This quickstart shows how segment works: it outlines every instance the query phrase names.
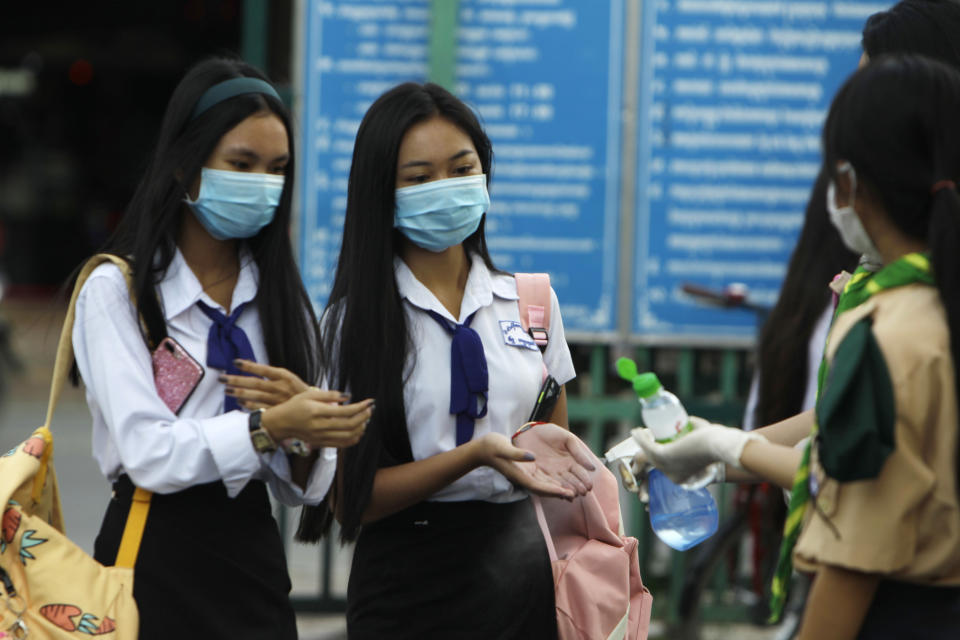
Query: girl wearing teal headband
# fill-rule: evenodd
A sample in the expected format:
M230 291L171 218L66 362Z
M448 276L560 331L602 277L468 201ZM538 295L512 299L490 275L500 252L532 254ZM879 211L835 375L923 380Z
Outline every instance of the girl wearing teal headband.
M174 91L166 111L154 155L116 233L102 250L130 260L134 276L130 292L119 269L111 264L96 269L79 294L73 340L78 372L85 384L93 422L94 456L114 490L95 544L95 558L107 565L113 565L136 487L153 493L136 564L133 592L140 612L140 639L178 638L297 638L283 544L272 515L266 485L277 500L292 505L320 503L335 477L336 449L356 443L373 411L369 402L351 404L338 392L322 391L298 380L319 380L318 335L314 313L295 266L289 236L294 150L289 115L272 85L255 69L237 60L210 59L191 68ZM240 402L229 386L238 378L272 371L271 364L297 373L288 380L289 399L265 410ZM196 361L189 376L165 357L165 344L181 362Z

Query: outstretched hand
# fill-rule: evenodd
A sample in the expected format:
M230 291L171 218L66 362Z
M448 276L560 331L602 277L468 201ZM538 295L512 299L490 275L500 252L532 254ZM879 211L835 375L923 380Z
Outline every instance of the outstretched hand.
M513 454L506 469L500 467L507 465L490 464L515 483L537 494L562 497L570 499L579 495L584 495L593 488L590 473L596 469L593 457L586 445L570 432L554 424L538 424L530 430L519 434L513 444L503 436L508 451Z

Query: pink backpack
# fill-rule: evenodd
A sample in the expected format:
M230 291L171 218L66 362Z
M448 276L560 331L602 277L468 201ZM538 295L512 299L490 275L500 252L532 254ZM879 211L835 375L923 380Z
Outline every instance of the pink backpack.
M595 471L591 475L594 490L571 501L555 498L532 498L549 553L553 570L559 637L563 640L642 640L647 637L653 597L641 582L637 539L624 535L619 503L619 484L615 476L594 456ZM545 274L516 274L521 323L542 349L547 345L551 308L549 276ZM515 435L515 446L530 450L536 455L542 445L535 426Z

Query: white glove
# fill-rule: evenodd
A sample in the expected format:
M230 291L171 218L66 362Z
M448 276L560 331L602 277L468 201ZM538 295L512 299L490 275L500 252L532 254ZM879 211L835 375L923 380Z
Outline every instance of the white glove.
M694 429L672 442L664 444L657 443L648 429L637 429L631 433L644 451L634 458L634 464L648 462L660 470L675 483L681 483L714 462L722 462L740 469L740 458L747 441L764 439L760 434L715 424L696 417L690 417Z

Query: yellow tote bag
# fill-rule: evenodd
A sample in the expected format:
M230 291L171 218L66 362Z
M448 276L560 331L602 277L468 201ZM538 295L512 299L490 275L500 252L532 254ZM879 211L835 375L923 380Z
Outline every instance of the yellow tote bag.
M71 338L78 292L94 268L107 261L117 264L130 282L130 270L126 262L114 256L99 253L84 265L73 292L59 342L45 424L22 443L0 457L0 503L3 507L0 535L0 638L35 638L61 640L103 636L105 640L136 640L138 633L138 612L133 596L133 569L149 507L150 493L137 489L122 539L116 567L104 567L64 535L59 491L53 465L53 439L50 427L57 401L68 375L73 358Z

